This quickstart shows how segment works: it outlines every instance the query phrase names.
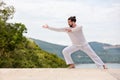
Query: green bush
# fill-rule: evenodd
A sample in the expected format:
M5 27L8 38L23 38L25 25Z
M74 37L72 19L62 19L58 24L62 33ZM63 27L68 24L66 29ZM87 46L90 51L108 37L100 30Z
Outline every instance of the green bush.
M31 40L23 36L24 35L22 34L27 32L27 30L24 24L20 23L8 23L7 20L13 17L14 11L15 11L13 6L6 6L6 4L4 2L0 1L0 67L3 68L49 68L66 67L66 65L64 61L53 54L49 54L49 53L42 50Z

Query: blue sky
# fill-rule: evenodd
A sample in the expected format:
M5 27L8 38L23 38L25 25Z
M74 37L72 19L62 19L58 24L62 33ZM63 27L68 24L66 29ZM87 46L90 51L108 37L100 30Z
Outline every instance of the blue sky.
M48 24L50 26L56 27L56 28L69 26L67 24L67 17L75 15L77 18L77 24L83 26L83 31L86 38L88 42L94 41L106 43L115 44L120 44L120 34L119 36L120 28L120 0L33 0L4 0L8 5L12 5L15 7L16 11L13 20L9 20L12 22L20 22L25 24L28 30L28 33L23 35L34 38L58 44L67 45L71 44L70 40L67 34L66 33L62 33L50 31L42 28L40 27L44 24Z

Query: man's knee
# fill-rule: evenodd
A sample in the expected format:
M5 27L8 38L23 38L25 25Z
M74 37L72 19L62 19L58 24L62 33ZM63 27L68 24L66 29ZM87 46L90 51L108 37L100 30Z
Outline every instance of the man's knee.
M63 55L64 54L68 53L68 50L66 48L62 50Z

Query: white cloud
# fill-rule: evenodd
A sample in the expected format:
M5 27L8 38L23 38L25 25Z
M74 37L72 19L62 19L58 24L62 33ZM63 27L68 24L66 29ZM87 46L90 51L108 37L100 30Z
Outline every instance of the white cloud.
M118 43L118 39L120 42L120 38L118 34L118 33L120 29L119 27L120 25L120 2L119 2L116 0L104 1L106 2L99 0L93 0L92 2L88 0L43 0L45 1L41 0L16 0L12 2L10 1L12 0L6 0L6 2L10 2L15 6L16 10L14 21L25 23L27 26L29 34L25 34L31 37L35 37L44 40L46 40L48 36L48 35L45 34L48 33L51 37L47 40L50 41L52 40L52 37L55 37L55 43L57 43L60 41L64 41L64 38L59 40L57 38L56 34L60 36L66 37L66 35L60 33L56 33L41 29L40 26L43 24L47 23L52 26L66 26L67 24L67 18L72 15L76 15L78 20L78 24L83 24L84 27L85 25L84 31L88 41L92 41L95 40L104 42L106 39L112 40L110 41L110 43L113 41L113 43ZM100 37L95 37L98 35L100 35ZM66 40L65 42L61 42L63 43L68 42ZM43 36L45 37L41 37L41 33ZM114 30L112 33L110 32L113 30ZM67 40L69 39L67 38L66 38ZM110 39L115 39L113 40ZM103 39L104 37L104 41ZM69 43L65 43L67 44ZM104 36L101 36L102 35Z

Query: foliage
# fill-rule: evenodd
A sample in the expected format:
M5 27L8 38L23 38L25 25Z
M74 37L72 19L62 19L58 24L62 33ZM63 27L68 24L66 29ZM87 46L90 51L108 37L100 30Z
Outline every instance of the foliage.
M49 53L42 50L31 40L30 40L23 36L24 35L22 34L27 32L27 30L24 24L20 23L8 23L7 21L13 17L15 11L13 6L6 6L6 4L4 2L0 1L0 67L3 68L49 68L66 67L66 65L64 61L53 54L49 54Z

